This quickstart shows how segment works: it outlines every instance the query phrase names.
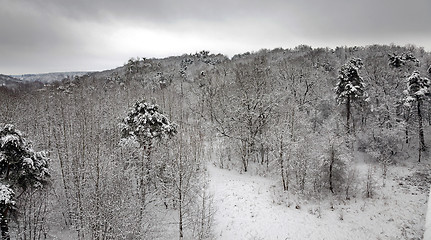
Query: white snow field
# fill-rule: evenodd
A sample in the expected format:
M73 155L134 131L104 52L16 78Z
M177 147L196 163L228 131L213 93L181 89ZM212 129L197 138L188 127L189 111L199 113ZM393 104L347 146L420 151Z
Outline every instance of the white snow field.
M336 199L308 202L304 200L299 201L285 193L280 195L280 187L275 180L247 174L241 174L233 170L225 170L212 166L208 167L210 182L209 190L214 196L214 203L216 210L214 231L216 239L284 239L329 239L422 239L425 221L425 214L427 209L428 187L423 188L423 179L413 174L407 166L393 166L389 171L385 187L377 180L377 191L374 198L370 199L359 196L349 201L345 201Z

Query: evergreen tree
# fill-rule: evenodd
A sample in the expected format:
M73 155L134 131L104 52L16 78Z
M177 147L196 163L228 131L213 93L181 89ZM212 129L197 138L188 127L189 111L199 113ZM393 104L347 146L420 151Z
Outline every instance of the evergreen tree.
M423 118L421 108L424 97L430 94L430 80L425 77L421 77L419 71L414 71L410 77L408 78L408 82L407 89L405 92L408 96L407 98L408 102L416 101L417 105L418 122L419 134L419 163L421 156L421 152L425 151L426 147L424 138L423 125Z
M138 142L142 146L151 146L153 140L160 140L175 135L176 131L176 125L168 120L168 118L159 111L159 106L155 104L146 103L145 99L140 101L136 102L134 106L128 114L128 116L123 120L122 133L122 138L132 138Z
M389 64L388 62L389 66L390 66L394 68L399 68L405 64L405 60L402 56L394 54L389 54Z
M13 125L7 123L0 131L0 226L3 239L10 239L8 221L13 214L17 211L16 206L16 202L23 193L29 190L41 188L48 183L49 172L48 167L49 161L44 152L38 152L34 151L29 143L25 140L20 131L15 129Z
M401 80L402 79L404 80L410 70L420 65L420 61L411 53L404 52L400 55L394 54L389 54L388 65L395 70L396 74L396 78ZM411 106L409 102L409 98L404 98L400 100L397 104L405 122L405 142L408 143L409 141L409 125L407 124L412 114L411 110ZM396 85L398 87L398 81Z
M413 63L417 66L419 66L420 62L413 54L409 53L403 53L402 55L398 55L394 53L393 54L389 54L389 65L394 68L399 68L404 65L408 62L412 62Z
M367 96L365 90L365 86L362 78L359 74L359 69L363 66L362 60L358 58L354 58L348 62L343 65L339 71L338 82L335 88L336 95L336 99L339 104L344 103L346 104L346 124L347 132L350 133L350 127L351 107L352 101Z
M155 141L165 139L174 136L176 133L176 124L170 122L167 117L160 112L158 105L149 103L144 100L136 102L134 106L123 121L122 128L122 133L123 141L131 140L138 142L142 152L142 162L137 164L139 169L138 180L138 184L139 198L141 203L140 210L140 217L142 218L145 205L146 205L152 179L152 167L151 154L153 150L153 145Z

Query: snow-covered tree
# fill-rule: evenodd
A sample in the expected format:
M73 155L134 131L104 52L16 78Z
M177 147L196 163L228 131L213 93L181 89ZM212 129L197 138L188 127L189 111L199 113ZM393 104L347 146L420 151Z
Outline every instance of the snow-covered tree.
M136 102L134 106L128 114L128 116L123 120L122 131L123 138L131 138L135 140L142 146L151 146L153 140L159 140L171 137L176 134L176 124L170 122L166 116L160 111L158 105L149 103L144 100Z
M20 131L16 129L13 125L7 124L1 128L0 133L0 226L3 239L10 239L9 233L8 222L11 215L18 210L15 205L20 196L28 190L41 188L48 183L49 173L48 167L49 161L44 152L38 152L34 151L29 143L25 139Z
M123 121L122 128L122 142L126 143L131 141L139 143L142 153L142 162L137 164L138 169L138 189L140 196L139 196L141 203L141 217L147 201L148 201L147 196L149 192L152 175L152 165L151 154L153 151L153 145L158 141L172 137L176 134L176 124L169 121L167 117L160 111L158 105L149 103L144 100L142 100L135 103L134 107L130 111L127 116Z
M166 180L170 179L172 186L163 186L169 191L172 198L176 203L176 208L178 211L178 221L179 239L187 239L191 237L187 234L192 227L193 221L190 216L198 204L197 200L203 186L203 165L202 156L199 156L199 150L202 146L195 140L192 132L186 132L186 129L181 129L181 135L173 141L172 154L166 165L165 174L166 174L165 178Z
M389 54L389 63L388 63L391 67L398 68L405 64L405 60L402 57L402 56L394 54Z
M271 70L268 66L268 60L264 57L257 57L247 64L237 64L233 70L233 79L227 81L217 89L217 93L212 97L216 97L217 101L211 100L214 108L211 114L218 132L223 136L229 138L236 147L241 156L242 169L245 173L248 169L249 161L255 153L260 152L262 157L265 150L264 135L270 122L273 120L275 111L280 100L281 92L273 91L271 81Z
M2 239L10 239L9 232L8 223L8 219L9 215L15 211L16 209L15 207L16 203L14 199L15 193L10 187L10 185L5 185L2 183L0 183L0 205L1 211L0 216L1 220L0 225L1 223Z
M352 102L360 98L368 96L365 90L365 86L362 78L359 74L359 70L363 64L361 59L357 58L353 58L348 62L343 65L339 71L338 82L335 88L336 95L336 99L339 104L344 103L346 104L346 122L347 132L350 133L350 126L351 106Z
M409 53L403 53L402 55L398 55L394 53L393 54L389 54L389 64L390 66L395 68L399 68L404 65L409 61L415 64L415 65L419 65L420 63L420 62L413 54Z
M348 167L351 157L348 153L348 149L346 145L346 140L341 136L333 135L328 133L328 145L326 150L328 156L324 156L323 167L323 172L327 173L327 181L329 186L329 190L333 193L340 192L342 189L343 184L347 182L346 180ZM346 192L346 196L348 195Z
M425 77L421 77L419 71L414 71L411 76L408 77L408 81L407 90L404 92L407 96L406 100L407 104L416 101L417 105L418 122L419 134L419 160L420 162L421 151L425 151L426 147L424 138L423 125L423 119L421 110L422 102L425 96L430 95L430 80Z
M395 71L391 72L395 75L391 79L399 79L394 86L390 84L388 90L396 90L398 86L399 86L404 82L406 77L411 70L419 66L420 62L411 52L405 52L400 55L394 54L396 53L389 54L388 65ZM398 114L402 116L404 120L405 124L405 142L408 143L409 141L409 125L408 123L412 114L412 107L410 103L411 99L410 100L407 94L399 100L394 100L397 102ZM391 96L396 96L399 91L397 91L392 94L384 94ZM387 70L382 72L388 72Z

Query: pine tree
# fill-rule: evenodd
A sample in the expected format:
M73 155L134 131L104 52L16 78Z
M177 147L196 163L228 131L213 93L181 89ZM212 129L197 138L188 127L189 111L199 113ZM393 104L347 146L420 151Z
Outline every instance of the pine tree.
M389 54L389 65L394 68L399 68L404 65L408 62L412 62L413 63L417 66L421 63L420 62L413 54L409 53L403 53L402 55L398 55L394 53L395 54Z
M359 70L363 64L361 59L357 58L351 60L343 65L339 71L338 82L335 88L336 95L336 99L339 104L344 103L346 104L346 124L347 132L350 133L350 123L351 109L351 105L353 101L363 97L366 97L365 86L362 78L359 74Z
M410 77L408 78L408 82L407 89L405 92L408 96L407 98L408 102L416 101L417 105L418 122L419 134L419 157L418 161L420 162L421 156L421 152L425 151L426 147L424 138L423 125L423 118L421 108L424 97L430 94L430 80L425 77L421 77L419 71L414 71Z
M159 140L170 137L176 134L176 125L170 122L166 116L161 112L159 110L159 106L155 104L146 103L145 99L140 101L136 102L134 106L128 114L128 116L123 120L122 135L123 138L132 138L138 142L141 146L150 145L153 140Z
M402 56L394 54L389 54L389 66L396 68L399 68L405 64L405 60Z
M404 52L400 55L394 54L389 54L388 65L393 68L397 70L396 77L404 79L408 71L415 65L416 67L420 65L420 62L413 54ZM411 115L411 106L409 102L409 97L401 99L397 104L402 108L398 108L402 111L402 113L405 123L405 142L408 143L409 141L409 129L408 122Z
M32 189L39 189L48 184L49 172L48 167L49 161L44 152L38 152L34 151L29 143L25 140L20 131L15 129L13 125L7 123L0 131L0 226L3 239L10 239L8 221L12 215L17 212L16 206L16 202L23 193Z
M177 131L176 128L176 124L170 122L167 117L160 112L158 105L149 103L144 100L136 102L134 106L123 121L122 128L122 140L125 141L130 140L138 142L143 154L141 163L139 164L140 172L138 176L138 190L140 194L139 198L141 202L140 211L140 216L142 217L145 204L146 204L148 192L151 180L151 154L153 150L153 144L157 141L169 138L175 135Z

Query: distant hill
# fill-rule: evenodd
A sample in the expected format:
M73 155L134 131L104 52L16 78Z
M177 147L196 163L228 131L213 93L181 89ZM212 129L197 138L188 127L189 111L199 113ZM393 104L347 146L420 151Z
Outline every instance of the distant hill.
M20 87L21 84L22 86L22 81L16 78L9 76L1 74L0 75L0 86L2 86L11 89L16 89Z
M57 72L53 73L35 74L33 74L15 75L11 76L25 82L33 82L38 81L44 83L51 83L56 81L60 81L66 78L73 78L78 76L79 77L84 75L88 73L89 72Z

